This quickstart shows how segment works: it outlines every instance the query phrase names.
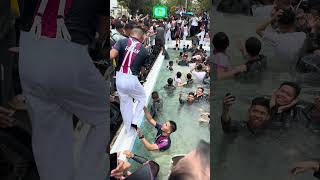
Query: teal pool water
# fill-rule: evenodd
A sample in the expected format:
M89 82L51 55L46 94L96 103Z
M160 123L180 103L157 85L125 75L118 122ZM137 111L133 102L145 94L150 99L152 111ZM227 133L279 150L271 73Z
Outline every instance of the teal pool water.
M212 173L213 179L220 180L242 179L249 180L290 180L289 168L295 162L319 157L320 147L320 134L308 131L306 128L296 127L287 132L271 132L266 136L259 138L255 138L244 136L235 138L224 135L221 128L220 117L222 109L222 98L228 92L232 93L237 99L231 110L231 117L235 120L246 120L247 116L247 111L253 97L264 95L271 95L272 91L279 87L280 83L286 80L296 80L300 82L303 89L299 98L313 102L314 95L319 92L319 81L299 77L294 78L287 70L288 65L280 62L274 57L272 48L267 44L263 44L263 48L262 53L268 57L268 69L260 81L252 83L233 80L228 80L216 82L212 82L214 86L213 91L214 95L211 104L213 110L212 117L211 146L213 150L211 154ZM231 64L236 65L244 63L243 59L240 52L237 47L237 40L244 41L251 36L256 36L255 29L257 25L264 22L251 16L233 15L214 12L212 27L213 34L222 31L226 32L230 39L230 48L227 50L231 57ZM312 172L296 176L295 180L299 180L312 179Z
M166 67L170 61L166 59L162 65L160 75L158 76L156 85L153 90L158 92L163 101L163 112L158 122L163 123L170 119L177 123L177 131L171 135L171 145L170 149L164 152L150 152L145 149L142 143L137 138L133 150L134 153L155 161L160 165L159 180L167 180L171 159L175 155L188 153L196 147L200 139L210 142L210 131L208 123L200 123L198 120L200 119L200 115L205 112L209 112L209 104L207 103L180 106L179 99L179 95L181 92L185 94L195 91L197 87L205 87L205 93L209 93L209 88L210 87L195 83L192 88L177 88L172 95L168 94L162 87L166 85L168 77L175 78L176 72L180 71L185 79L186 75L190 71L189 67L178 66L175 62L173 67L174 71L170 72ZM153 142L157 132L156 129L145 121L141 126L142 131L144 135L149 142ZM179 52L172 50L167 50L173 62L179 56ZM131 171L137 168L138 164L133 161Z

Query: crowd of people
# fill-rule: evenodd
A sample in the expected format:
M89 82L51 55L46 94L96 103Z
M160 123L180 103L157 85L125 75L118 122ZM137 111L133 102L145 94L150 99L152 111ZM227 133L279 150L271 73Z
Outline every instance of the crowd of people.
M227 93L223 99L223 109L221 113L221 126L225 134L232 134L244 131L250 132L255 136L263 135L266 130L283 130L292 128L294 125L299 124L311 130L319 129L320 113L320 96L315 94L313 102L308 102L300 99L300 92L303 90L301 82L296 82L296 77L302 74L307 74L318 77L320 74L320 56L319 52L320 38L320 3L315 4L308 1L303 3L289 0L276 0L273 4L272 10L268 19L256 27L256 32L257 36L249 37L246 41L244 46L239 42L239 48L245 63L235 66L231 66L231 59L227 52L230 42L228 35L223 32L219 32L214 35L212 41L214 48L213 54L214 72L215 81L229 79L233 79L237 80L242 79L248 80L258 77L258 82L263 81L263 73L267 71L274 71L270 65L270 58L261 53L263 43L271 46L278 66L283 67L282 72L289 72L292 76L288 81L282 82L278 88L267 97L259 97L253 98L251 104L248 108L247 115L248 119L244 121L236 121L230 115L230 107L235 103L236 98L231 92ZM295 175L308 170L315 170L315 177L319 177L319 162L303 162L295 164L291 169L291 173ZM317 87L314 82L313 87Z
M165 56L165 63L168 63L167 69L171 72L176 72L176 76L168 78L167 83L164 88L169 94L173 95L175 90L179 88L192 88L194 84L199 85L195 92L190 92L188 98L184 99L183 94L180 94L179 103L192 105L195 102L209 103L209 94L205 93L203 86L209 86L210 82L210 63L207 53L203 48L205 44L205 38L209 38L209 18L207 12L204 12L198 16L189 17L178 13L165 19L153 19L148 15L139 15L128 17L124 15L117 18L111 17L111 32L110 41L112 45L110 56L111 61L114 62L116 74L114 75L115 83L114 92L111 91L111 99L119 103L126 133L136 132L140 143L149 151L165 151L169 149L171 145L171 134L179 130L179 125L173 120L168 120L161 124L160 121L166 101L162 99L157 91L152 92L151 97L152 99L150 108L147 107L146 96L143 87L143 83L159 54L163 53ZM161 167L154 161L146 159L127 150L116 153L113 156L111 178L136 177L142 179L146 178L149 174L138 174L143 168L150 167L152 170L152 176L156 177ZM142 111L144 112L147 122L157 129L157 133L154 141L150 142L143 134L142 130L138 127L139 115ZM175 170L173 170L169 179L175 179L179 176L184 177L188 176L197 179L208 178L209 168L202 174L175 174ZM132 173L127 172L131 165L126 159L132 159L143 165L139 170ZM186 74L186 79L182 78L182 73L174 69L178 66L185 66L190 67L190 73ZM176 61L173 61L171 56L166 51L175 50ZM202 165L194 163L195 167L209 167L208 161ZM187 42L187 38L192 40L192 47ZM209 146L209 144L203 141L201 146ZM203 156L208 156L208 154L201 150ZM133 102L137 103L134 112ZM175 46L170 47L170 44L175 44ZM141 161L141 158L146 160Z

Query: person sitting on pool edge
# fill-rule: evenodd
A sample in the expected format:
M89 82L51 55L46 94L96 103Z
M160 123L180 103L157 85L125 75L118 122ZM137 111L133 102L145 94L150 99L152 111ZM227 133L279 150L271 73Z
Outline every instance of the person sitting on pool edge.
M245 131L249 132L253 134L260 134L265 128L266 130L268 120L270 115L270 111L269 100L263 97L258 97L253 99L250 106L248 110L248 120L246 121L234 121L231 119L230 112L230 108L235 101L235 97L229 93L224 97L223 102L223 108L221 118L221 123L224 133L236 133L241 131Z
M146 107L144 107L144 112L147 120L150 124L156 128L158 132L157 133L155 140L156 141L152 144L147 141L142 133L140 128L137 129L138 136L141 141L145 147L148 151L153 151L157 150L162 151L168 150L170 148L171 142L170 135L176 131L177 130L177 126L175 122L170 120L163 124L161 124L154 120L151 115L148 111Z

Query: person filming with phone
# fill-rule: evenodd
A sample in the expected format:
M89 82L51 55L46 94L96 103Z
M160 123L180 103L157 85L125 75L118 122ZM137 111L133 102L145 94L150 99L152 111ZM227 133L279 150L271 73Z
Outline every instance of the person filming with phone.
M261 132L266 128L267 124L270 114L269 100L263 97L258 97L253 99L250 106L248 110L248 117L247 121L238 121L232 120L231 116L230 115L230 109L231 107L234 103L236 99L235 96L234 96L229 93L227 93L223 100L223 109L221 117L221 122L224 133L235 133L241 131L249 131L254 134Z

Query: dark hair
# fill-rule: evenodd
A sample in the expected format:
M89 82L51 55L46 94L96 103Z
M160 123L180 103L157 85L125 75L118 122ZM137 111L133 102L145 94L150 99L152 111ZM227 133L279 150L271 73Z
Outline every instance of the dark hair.
M254 105L259 105L265 107L267 110L269 114L270 110L270 101L267 99L263 97L257 97L253 99L251 103L251 107L256 106Z
M176 76L178 77L176 78L180 78L182 75L182 73L181 72L177 72Z
M117 29L121 29L125 26L120 22L118 22L115 24L115 28Z
M285 85L292 87L295 91L295 98L299 96L301 89L301 88L297 83L293 82L285 81L287 82L283 82L280 86L280 88Z
M197 88L202 90L202 92L204 92L204 88L203 87L199 87Z
M194 92L189 92L188 95L193 95L194 97Z
M190 73L187 74L187 79L191 79L192 78L192 74Z
M178 47L178 44L176 44L176 47Z
M214 47L217 50L215 51L221 52L225 51L229 45L229 39L227 35L225 35L227 34L223 32L219 32L215 34L212 40L212 43Z
M261 50L261 43L259 39L255 37L250 37L250 38L246 40L245 45L246 50L249 55L251 56L255 56L259 55L259 54Z
M171 129L171 133L175 132L177 130L177 126L175 122L170 120L169 122L170 124Z
M124 29L129 30L133 29L134 27L133 23L128 23L124 25Z
M157 91L153 91L152 94L152 96L156 96L159 97L159 95Z
M183 54L183 52L180 52L180 56L184 55Z
M169 61L169 64L173 64L173 61Z
M182 170L179 170L171 172L170 176L169 176L168 180L183 180L194 179L193 175L190 173L191 172L184 169L180 169Z
M172 78L168 78L167 83L170 85L174 84L173 83L173 79Z
M202 70L202 65L200 63L197 67L197 70Z
M278 23L282 25L285 25L289 26L287 25L291 26L295 24L296 16L293 10L289 9L288 10L284 10L281 16L279 16Z

